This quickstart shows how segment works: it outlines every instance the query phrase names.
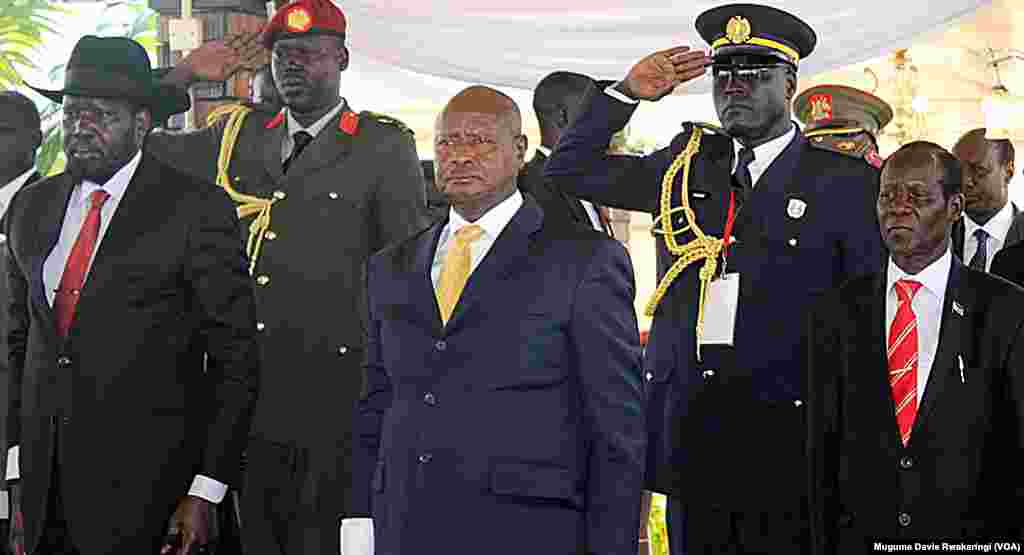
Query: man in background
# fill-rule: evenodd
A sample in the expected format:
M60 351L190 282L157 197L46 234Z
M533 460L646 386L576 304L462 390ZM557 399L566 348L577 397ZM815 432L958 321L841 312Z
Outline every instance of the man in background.
M986 128L970 130L958 140L952 152L961 162L964 172L963 193L965 201L964 210L965 217L955 223L952 231L953 253L972 268L983 271L990 271L994 256L1001 250L1024 240L1024 214L1009 200L1008 187L1015 170L1015 148L1009 139L986 139Z
M36 152L42 141L40 114L35 105L29 98L15 91L0 92L0 185L0 222L5 215L13 197L22 187L39 179L35 166ZM7 333L8 312L0 309L0 445L7 445L3 439L6 429L6 411L7 391L9 384L8 366ZM10 521L10 506L5 480L0 480L0 553L8 553L10 545L7 541ZM8 299L7 280L2 278L6 273L7 263L6 236L0 233L0 303L6 303Z
M539 82L534 91L533 106L540 127L541 143L537 148L533 158L524 166L519 179L519 189L532 195L544 210L548 223L569 223L595 229L607 233L612 233L607 211L590 201L580 199L555 187L544 175L544 167L554 147L579 110L580 102L593 80L585 75L563 71L557 71L546 76Z
M794 113L804 125L804 135L813 145L855 158L861 158L878 169L883 161L878 153L877 138L893 117L893 110L882 98L855 88L838 85L827 84L808 88L794 99Z

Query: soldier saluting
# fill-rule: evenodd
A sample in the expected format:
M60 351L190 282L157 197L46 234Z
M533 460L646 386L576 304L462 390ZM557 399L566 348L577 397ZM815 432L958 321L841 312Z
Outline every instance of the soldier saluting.
M681 46L651 54L636 64L622 81L593 88L572 127L565 132L546 167L546 175L567 193L611 207L646 211L656 216L654 231L658 236L660 284L647 309L654 317L645 363L650 382L647 488L669 494L673 549L690 553L801 553L807 542L804 472L803 343L804 315L815 294L876 267L881 255L872 191L879 172L863 161L814 147L792 121L791 102L796 92L798 66L816 46L815 31L794 15L762 5L732 4L705 11L696 21L697 32L711 45L711 55ZM604 151L613 134L625 126L640 100L656 101L710 68L713 80L713 99L723 129L687 123L668 147L642 158L607 155Z
M340 75L348 66L345 16L330 0L297 0L280 8L259 37L259 45L270 50L273 75L285 107L278 113L240 108L204 130L179 135L159 134L149 137L148 151L174 166L224 187L236 202L257 293L257 327L261 340L262 392L256 408L242 492L243 539L249 554L338 553L338 525L349 481L350 425L354 404L360 392L363 331L359 316L363 285L362 266L370 254L425 227L426 207L420 167L411 133L395 120L367 112L356 112L340 95ZM248 61L256 40L235 38L230 45L213 41L194 51L164 79L182 86L198 80L221 80Z

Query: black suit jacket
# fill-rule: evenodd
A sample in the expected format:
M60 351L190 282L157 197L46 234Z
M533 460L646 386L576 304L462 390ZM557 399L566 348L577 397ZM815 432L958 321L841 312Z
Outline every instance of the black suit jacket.
M547 162L548 157L538 150L530 161L524 165L519 175L518 183L520 190L533 196L544 211L545 219L549 225L562 225L569 224L594 229L591 220L584 206L579 199L570 195L557 187L548 179L544 178L544 167Z
M938 348L907 447L900 442L887 374L884 273L859 278L828 294L811 313L809 332L808 425L808 473L815 554L864 554L869 539L1022 538L1020 513L1004 509L1024 497L1024 435L1024 308L1024 291L995 276L971 270L954 258L945 296ZM959 360L964 362L962 381Z
M1024 242L1018 242L1017 244L1006 247L1000 250L994 258L990 269L991 273L995 274L1019 285L1024 286Z
M43 264L57 241L74 183L66 172L22 189L11 204L6 221L9 296L7 304L10 372L8 446L19 445L26 551L35 552L42 529L55 449L59 454L60 485L70 536L81 553L150 553L165 531L166 521L198 473L230 485L237 484L240 454L246 441L258 383L253 291L237 232L234 206L220 188L193 179L144 155L96 252L67 338L56 333L55 317L44 290Z
M1012 211L1012 222L1007 234L1004 244L1001 250L1009 247L1024 241L1024 214L1019 210L1015 204L1011 203ZM965 226L964 219L968 216L964 215L954 223L952 235L952 245L953 253L965 263L969 263L969 260L964 260Z

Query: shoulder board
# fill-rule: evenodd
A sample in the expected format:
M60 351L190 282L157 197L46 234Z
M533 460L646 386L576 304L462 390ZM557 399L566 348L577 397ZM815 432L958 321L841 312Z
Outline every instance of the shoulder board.
M232 116L233 115L240 112L247 112L254 109L246 103L237 103L235 104L229 104L220 106L211 111L207 116L206 121L207 125L212 125L218 121Z
M362 111L360 114L361 117L365 117L382 124L396 127L402 131L414 135L413 131L401 121L390 116L370 111Z
M808 139L809 144L816 149L836 153L851 158L860 159L873 166L880 167L881 161L869 138L865 136L823 135L818 135Z

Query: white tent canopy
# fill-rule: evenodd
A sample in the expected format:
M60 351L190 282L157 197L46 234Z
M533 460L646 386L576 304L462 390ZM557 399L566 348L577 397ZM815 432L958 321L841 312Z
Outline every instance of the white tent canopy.
M357 57L423 74L504 87L530 89L542 77L553 70L570 70L605 79L619 79L635 61L655 50L679 44L700 48L707 47L694 30L693 22L702 11L728 2L688 2L657 0L598 0L553 2L549 0L486 1L476 0L363 0L339 2L349 21L350 48ZM916 36L940 28L988 3L984 0L920 0L841 2L833 0L776 0L768 3L803 18L816 30L819 41L816 50L802 65L801 73L808 75L860 62L908 44ZM707 93L708 82L703 80L686 89L687 93Z

